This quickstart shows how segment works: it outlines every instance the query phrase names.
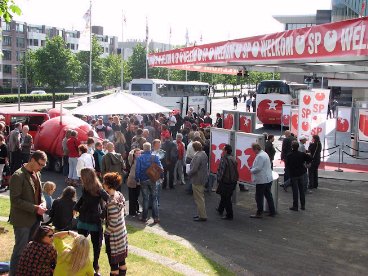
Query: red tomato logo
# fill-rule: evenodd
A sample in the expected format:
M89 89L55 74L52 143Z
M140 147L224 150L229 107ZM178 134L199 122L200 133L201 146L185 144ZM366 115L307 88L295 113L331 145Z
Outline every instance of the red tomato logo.
M292 125L292 126L294 129L298 129L298 114L293 114L291 121Z
M359 130L366 136L368 136L368 115L365 115L361 114L359 118Z
M225 116L224 123L224 129L229 129L229 130L233 129L234 122L234 118L232 114L228 114Z
M256 155L252 149L251 148L247 148L247 149L243 151L238 149L236 151L236 156L238 165L239 179L240 180L246 182L251 183L251 174L250 169L252 166Z
M308 122L304 122L303 121L302 126L303 131L308 131L309 129L309 123Z
M337 121L336 131L343 132L347 132L349 128L349 124L348 120L347 120L343 118L339 117L338 116Z
M317 101L323 101L325 98L325 93L324 93L319 92L315 94L315 97Z
M239 121L239 130L247 133L252 133L252 121L246 116L240 116Z
M290 122L290 115L283 115L282 120L282 124L285 126L289 126Z
M303 101L305 105L309 105L311 101L311 97L309 95L305 95L303 98Z
M210 171L213 173L217 173L218 167L220 163L221 155L223 147L224 149L225 143L222 143L218 146L214 144L211 145L210 164Z

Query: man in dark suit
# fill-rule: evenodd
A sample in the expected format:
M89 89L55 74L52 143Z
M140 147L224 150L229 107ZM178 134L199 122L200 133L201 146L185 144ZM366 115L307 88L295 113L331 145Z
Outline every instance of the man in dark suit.
M47 156L43 151L35 151L31 156L29 162L15 172L12 176L10 182L10 223L13 225L15 238L15 244L13 250L10 267L10 276L15 275L16 270L19 259L24 248L30 240L35 230L39 227L42 216L47 211L42 194L40 175L42 168L46 166Z
M283 140L282 144L281 157L281 161L282 159L285 163L286 157L291 151L291 147L292 141L296 140L294 136L292 136L291 132L288 130L287 129L284 133L285 137ZM285 164L284 173L284 184L282 185L285 191L287 191L287 187L290 186L289 172L286 167L286 165Z

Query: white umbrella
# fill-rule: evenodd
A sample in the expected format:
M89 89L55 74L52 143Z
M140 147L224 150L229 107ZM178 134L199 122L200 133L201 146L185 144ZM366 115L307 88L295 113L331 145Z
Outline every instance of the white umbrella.
M137 96L122 92L118 92L113 94L106 96L71 110L71 114L90 115L99 115L122 114L146 114L163 113L167 113L172 110Z

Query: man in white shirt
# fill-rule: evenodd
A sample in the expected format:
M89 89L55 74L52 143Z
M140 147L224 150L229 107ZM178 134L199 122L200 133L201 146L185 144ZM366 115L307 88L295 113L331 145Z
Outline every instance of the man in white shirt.
M177 120L173 113L170 112L169 114L168 123L169 129L172 136L174 139L176 136L176 126Z
M262 150L260 145L257 143L252 143L252 149L255 153L257 155L254 161L253 165L251 169L253 183L256 184L256 194L255 196L257 204L257 214L249 216L252 218L262 218L263 213L263 209L264 197L266 198L270 211L269 216L274 217L276 213L273 199L271 191L271 187L273 179L272 176L272 172L270 160L268 154Z

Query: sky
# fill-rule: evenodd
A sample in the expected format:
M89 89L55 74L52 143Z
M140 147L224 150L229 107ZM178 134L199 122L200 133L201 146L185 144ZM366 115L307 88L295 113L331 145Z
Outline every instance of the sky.
M124 40L131 39L137 39L144 40L146 36L146 17L149 28L149 39L160 42L175 44L185 44L187 29L190 43L196 42L199 44L202 35L202 43L208 43L284 31L284 26L273 19L271 15L315 14L317 9L330 9L331 0L229 0L225 1L215 0L186 0L182 1L168 0L92 0L92 25L104 26L104 35L118 36L120 41L123 33ZM39 24L64 28L68 30L82 30L85 25L83 17L89 7L89 0L15 0L16 4L22 9L22 15L13 18L18 21L22 21L32 24ZM122 13L125 13L126 23L122 29Z

